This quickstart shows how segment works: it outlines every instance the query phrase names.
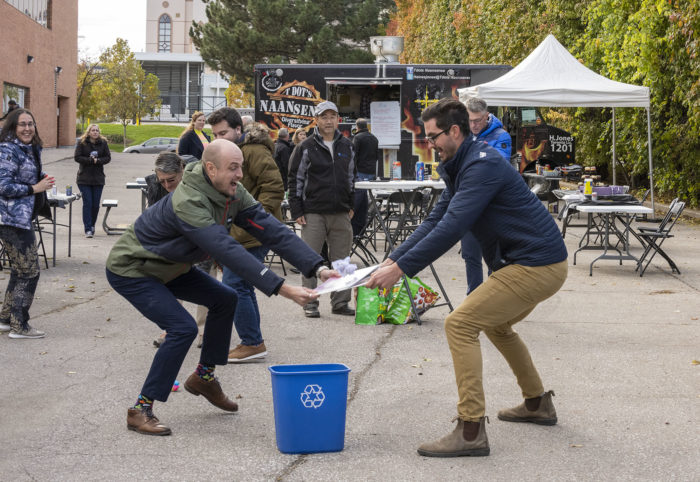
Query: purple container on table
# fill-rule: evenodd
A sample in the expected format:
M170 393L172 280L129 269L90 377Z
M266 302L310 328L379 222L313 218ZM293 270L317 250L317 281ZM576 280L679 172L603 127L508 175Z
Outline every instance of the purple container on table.
M598 196L604 196L608 197L614 195L618 195L625 194L624 186L612 185L614 186L593 186L592 190L598 194ZM583 186L579 186L579 191L583 192Z

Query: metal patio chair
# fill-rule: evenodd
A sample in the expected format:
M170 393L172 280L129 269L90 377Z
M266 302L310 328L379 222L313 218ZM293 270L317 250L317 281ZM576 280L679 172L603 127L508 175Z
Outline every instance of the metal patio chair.
M685 207L685 202L679 201L677 197L672 202L667 213L660 223L656 228L649 228L639 227L637 231L637 236L645 242L645 248L643 254L640 256L637 268L641 278L656 254L660 254L668 263L672 271L680 275L680 271L675 263L665 251L660 247L666 239L673 237L671 232L677 221L681 215Z

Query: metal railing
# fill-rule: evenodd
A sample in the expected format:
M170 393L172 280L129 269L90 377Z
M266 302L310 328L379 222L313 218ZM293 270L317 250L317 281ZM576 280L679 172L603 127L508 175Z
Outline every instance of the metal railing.
M162 103L160 113L155 116L143 116L142 121L175 122L188 122L194 112L200 111L207 115L218 109L227 105L225 96L208 96L190 95L189 99L184 95L161 95Z

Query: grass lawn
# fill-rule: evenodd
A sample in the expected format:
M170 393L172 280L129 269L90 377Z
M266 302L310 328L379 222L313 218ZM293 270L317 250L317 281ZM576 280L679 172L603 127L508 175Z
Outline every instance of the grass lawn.
M184 130L184 126L142 124L138 126L132 125L127 125L127 146L141 143L153 137L169 137L178 138ZM102 135L106 136L116 134L121 135L123 132L122 124L104 123L99 124ZM110 143L109 147L112 152L122 152L124 148L121 143L114 144ZM207 134L211 136L210 129L203 129Z

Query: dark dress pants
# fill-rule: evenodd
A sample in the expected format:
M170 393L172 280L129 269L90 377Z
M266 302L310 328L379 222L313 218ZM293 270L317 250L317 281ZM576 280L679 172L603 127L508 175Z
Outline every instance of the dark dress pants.
M165 284L154 278L128 278L106 271L108 281L113 288L126 299L143 315L167 332L165 340L157 351L140 394L159 401L166 401L186 355L198 333L196 321L177 300L182 300L207 307L208 311L203 337L203 343L199 363L210 365L227 365L233 321L237 300L236 292L198 268L193 268L186 273Z

